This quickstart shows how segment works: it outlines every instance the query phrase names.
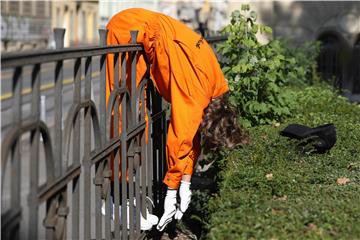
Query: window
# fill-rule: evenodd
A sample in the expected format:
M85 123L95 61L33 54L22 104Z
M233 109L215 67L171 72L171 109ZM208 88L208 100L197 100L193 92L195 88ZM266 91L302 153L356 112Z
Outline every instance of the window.
M8 1L9 7L9 13L14 15L18 15L20 10L19 5L20 2L10 1L9 3Z
M36 16L39 17L44 17L45 15L45 2L43 1L38 1L34 2L36 5L35 4L36 8Z
M32 2L29 1L25 1L21 3L23 4L22 7L22 14L25 16L31 16L33 15L32 10Z
M2 14L6 14L7 12L7 6L8 2L3 2L0 4L1 6L1 12Z

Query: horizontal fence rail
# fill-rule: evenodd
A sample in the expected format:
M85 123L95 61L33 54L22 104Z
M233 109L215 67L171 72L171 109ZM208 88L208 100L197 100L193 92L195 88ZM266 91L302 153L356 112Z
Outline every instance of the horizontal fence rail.
M3 54L2 57L2 67L6 68L43 63L69 59L74 59L74 57L81 58L118 52L125 52L142 51L143 49L140 44L125 44L123 45L114 45L91 47L84 47L72 48L49 50L41 50L34 52L9 53Z
M136 85L136 60L138 55L143 53L143 46L135 43L137 32L131 32L133 44L106 46L107 30L99 30L100 38L99 46L92 47L63 49L64 29L54 29L57 49L1 55L1 67L12 71L11 112L11 124L2 137L1 162L2 239L142 239L146 235L141 229L141 219L146 219L149 212L158 216L162 213L164 186L161 182L166 170L165 151L167 124L166 115L166 104L156 92L148 74ZM42 67L46 63L53 63L53 70L50 78L53 82L52 92L44 103L40 84L46 77ZM106 67L114 69L114 90L106 97ZM65 61L71 61L72 88L66 90L63 81L67 70L64 66ZM44 119L43 104L48 104L48 100L52 102L52 117ZM24 84L30 81L30 102L23 101ZM99 81L95 81L93 71L94 67L99 68ZM223 41L224 37L216 37L207 40L212 43ZM114 66L108 66L107 58L113 56ZM126 88L130 80L132 89ZM30 72L24 69L30 67ZM29 113L25 116L26 108Z

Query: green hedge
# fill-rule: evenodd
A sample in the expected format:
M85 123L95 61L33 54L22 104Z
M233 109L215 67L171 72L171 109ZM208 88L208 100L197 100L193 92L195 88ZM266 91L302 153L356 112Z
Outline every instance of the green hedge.
M210 221L206 238L211 239L360 239L360 106L348 103L344 98L337 96L328 86L314 86L292 91L298 105L296 115L279 125L254 127L249 130L253 142L246 147L234 150L229 153L222 163L223 168L220 173L219 193L209 201ZM312 154L305 152L300 152L295 141L291 141L284 137L279 136L279 131L292 122L313 126L328 123L334 123L337 129L337 142L330 152L323 154ZM347 178L351 181L343 185L337 184L338 178Z

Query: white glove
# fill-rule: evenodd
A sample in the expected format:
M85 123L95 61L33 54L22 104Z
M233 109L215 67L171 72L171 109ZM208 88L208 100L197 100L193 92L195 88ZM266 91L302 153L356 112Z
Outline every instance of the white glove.
M185 181L181 181L180 188L179 187L180 204L179 208L177 210L175 215L175 219L180 220L187 209L191 200L191 196L192 194L190 188L190 184L192 183Z
M177 190L175 189L170 189L168 188L166 196L164 202L164 211L163 215L160 220L158 225L157 226L157 230L162 231L163 231L167 224L171 222L172 221L172 217L175 215L176 211L176 206L177 200L176 198L177 194Z

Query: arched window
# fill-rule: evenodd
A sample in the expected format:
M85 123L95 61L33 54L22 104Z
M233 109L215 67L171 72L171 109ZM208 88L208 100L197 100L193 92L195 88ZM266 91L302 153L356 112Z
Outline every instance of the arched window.
M342 64L340 60L340 56L342 48L341 42L339 38L336 34L332 33L323 33L318 39L321 43L321 50L318 59L318 70L321 74L323 78L327 80L332 82L336 87L342 88L342 77L343 73Z
M353 67L353 91L351 91L355 94L360 94L360 34L354 46L353 51L353 59L352 63Z

